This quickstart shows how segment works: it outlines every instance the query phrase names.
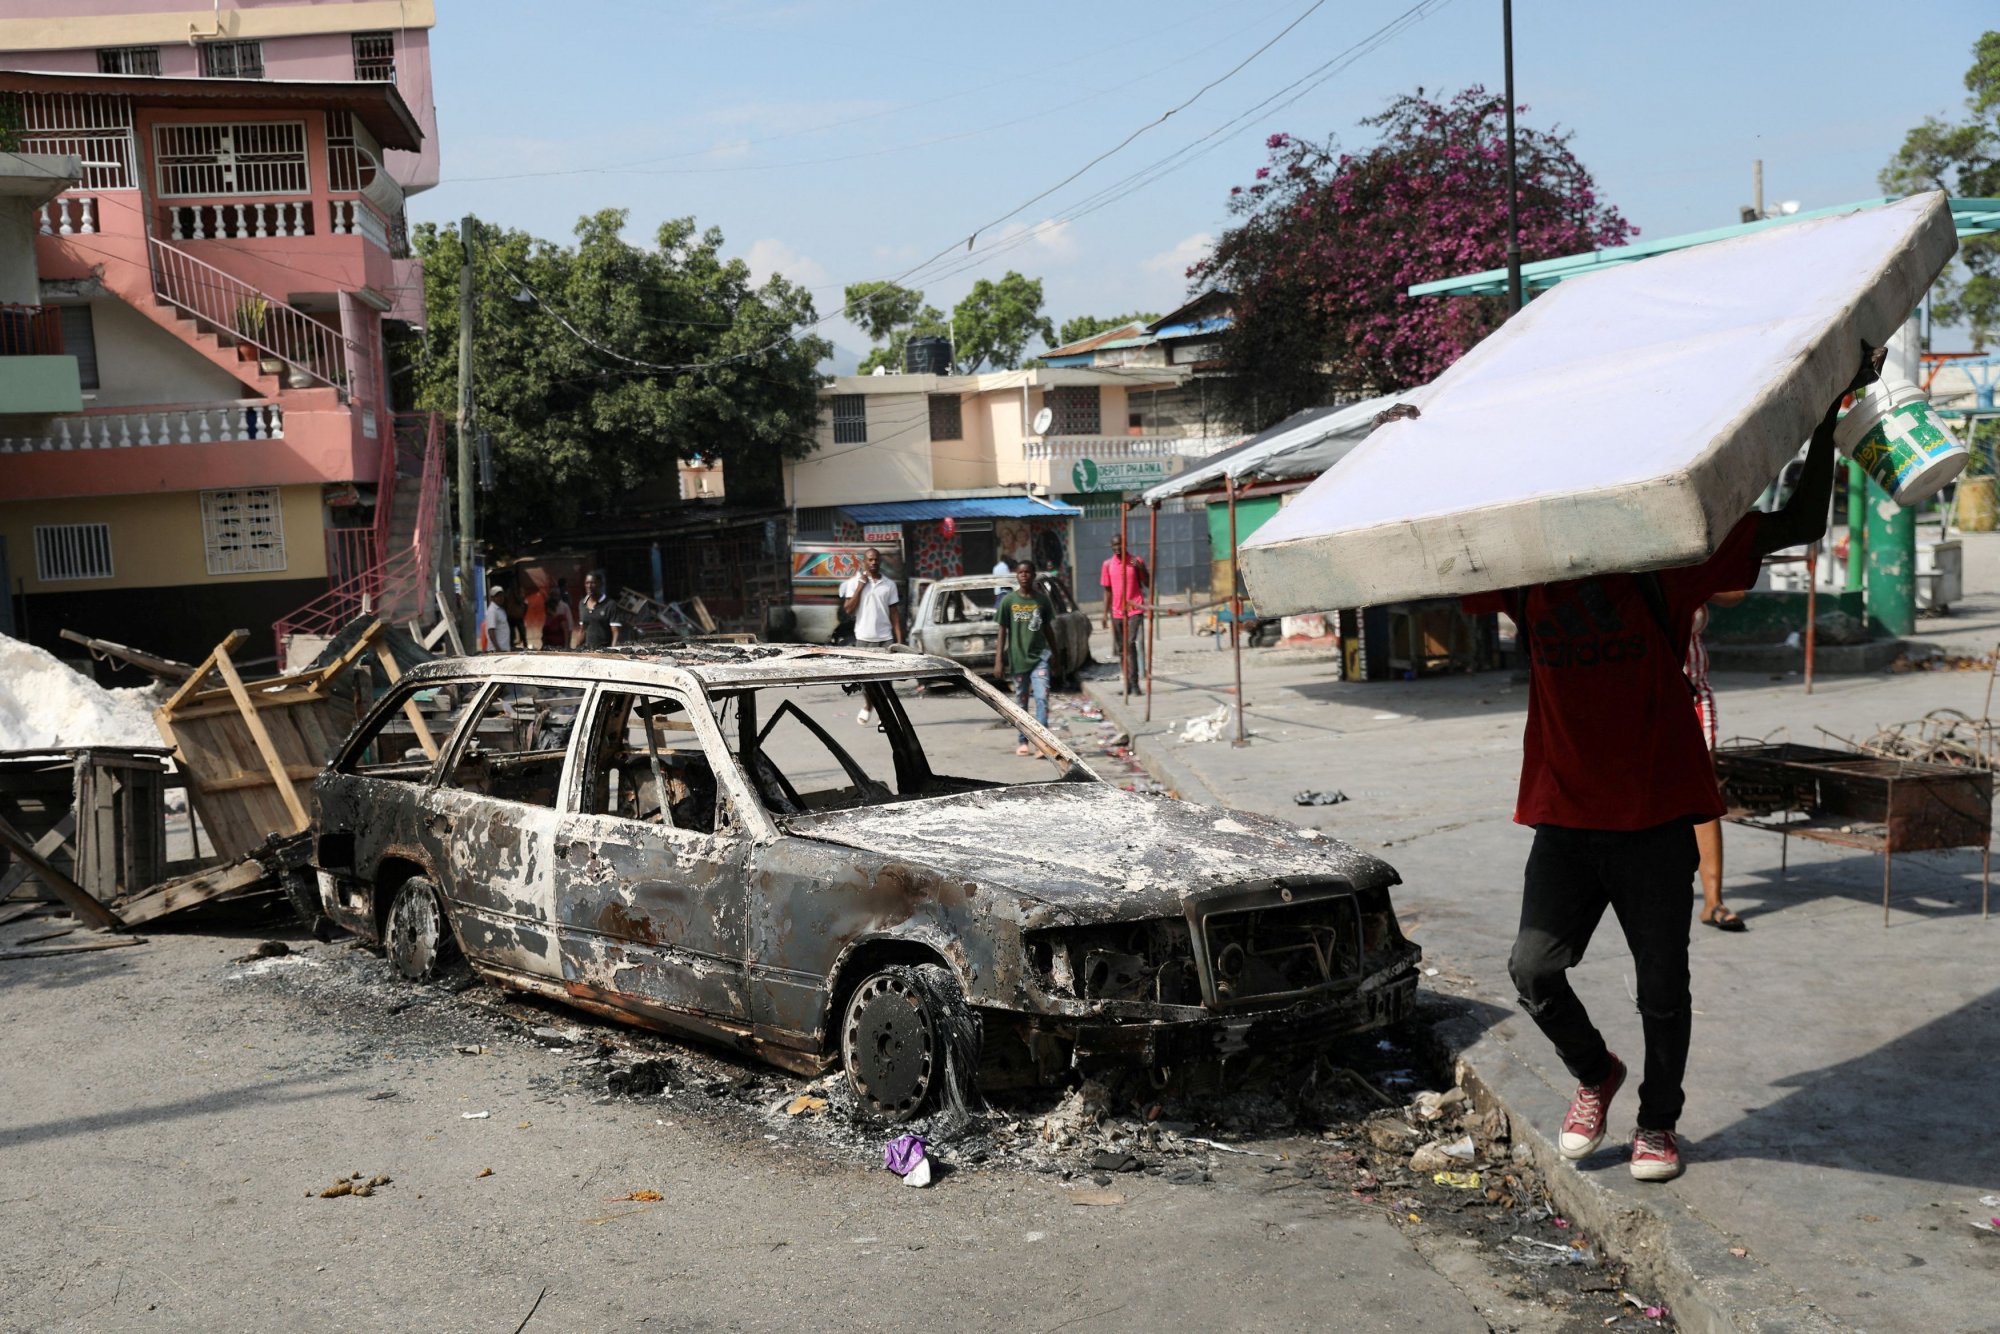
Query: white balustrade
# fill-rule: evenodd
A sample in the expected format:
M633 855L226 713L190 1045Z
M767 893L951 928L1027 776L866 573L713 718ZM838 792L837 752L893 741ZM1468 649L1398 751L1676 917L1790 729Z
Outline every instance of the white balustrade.
M0 438L0 454L113 449L284 438L283 411L276 403L259 400L188 407L105 411L56 417L42 436Z
M169 205L166 210L168 232L172 240L245 239L304 236L311 233L311 201L270 201L243 203L219 203L211 205Z
M386 251L390 249L389 229L379 214L359 200L336 200L329 203L330 229L336 234L361 236Z
M99 229L96 197L76 195L60 195L44 204L39 211L39 232L44 235L96 234Z
M1022 443L1023 457L1032 460L1112 459L1180 457L1204 458L1221 450L1239 437L1197 437L1065 436L1030 437Z

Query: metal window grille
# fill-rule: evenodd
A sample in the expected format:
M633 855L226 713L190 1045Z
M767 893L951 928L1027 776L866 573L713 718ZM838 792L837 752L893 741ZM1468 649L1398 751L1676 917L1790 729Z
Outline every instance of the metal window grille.
M310 191L304 122L236 122L209 124L163 124L155 129L160 194L167 196L304 195Z
M833 395L832 404L833 439L835 443L863 443L867 442L866 419L866 396L858 394Z
M71 580L110 579L114 574L108 523L77 523L34 526L34 537L38 580L44 583Z
M929 395L930 440L935 441L954 441L963 439L962 406L960 397L955 394Z
M798 537L830 540L838 531L838 518L835 506L803 507L796 511L795 529Z
M101 387L91 307L86 304L63 305L58 308L65 352L77 358L81 389L95 390Z
M85 168L81 188L89 190L133 189L137 185L130 99L114 95L23 93L19 95L21 110L21 152L77 156Z
M105 74L159 76L160 72L160 49L156 46L130 46L98 49L98 72Z
M263 79L264 73L261 41L236 41L210 42L200 45L203 76L214 78Z
M329 188L333 193L357 193L373 179L381 152L378 141L346 111L329 111L326 115L328 154Z
M352 39L354 59L354 78L358 81L385 81L394 82L396 77L393 33L385 31L354 34Z
M1098 385L1051 387L1046 394L1046 405L1052 410L1052 422L1049 434L1095 436L1101 434L1100 391Z
M216 575L280 571L287 569L279 489L275 488L252 488L201 492L203 534L208 573Z

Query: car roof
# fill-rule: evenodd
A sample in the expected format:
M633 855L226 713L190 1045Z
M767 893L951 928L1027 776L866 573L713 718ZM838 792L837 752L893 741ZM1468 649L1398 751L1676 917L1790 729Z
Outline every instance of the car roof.
M963 669L948 659L914 653L790 644L703 643L685 644L642 644L617 648L484 654L470 657L437 659L411 671L410 678L516 676L558 677L584 682L613 682L723 686L806 683L942 673L963 674Z
M989 572L985 574L953 576L934 580L929 583L927 591L931 589L949 591L964 588L977 589L999 587L997 581L1004 577L1011 578L1011 574L1004 576L997 572ZM1052 572L1037 570L1037 580L1057 578Z

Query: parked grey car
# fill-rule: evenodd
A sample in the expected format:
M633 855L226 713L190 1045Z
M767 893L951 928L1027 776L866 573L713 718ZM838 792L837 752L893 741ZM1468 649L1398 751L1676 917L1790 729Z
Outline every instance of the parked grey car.
M1101 780L1066 745L957 663L905 653L713 644L442 660L414 669L370 712L315 783L314 861L324 911L346 929L381 943L403 976L429 980L460 955L490 980L619 1019L727 1044L799 1073L843 1066L865 1112L882 1120L913 1116L944 1089L1050 1080L1072 1065L1114 1060L1162 1070L1381 1025L1408 1013L1420 951L1401 934L1389 894L1396 872L1344 843L1271 819L1126 792ZM980 738L1032 736L1037 756Z
M916 609L907 640L920 652L950 659L978 672L991 673L997 632L995 609L1000 592L1012 590L1012 580L991 574L979 576L958 576L932 581L919 581L913 593ZM1089 617L1079 609L1062 581L1046 573L1037 576L1037 588L1049 598L1057 613L1050 634L1054 650L1051 673L1053 680L1074 686L1078 673L1091 662Z

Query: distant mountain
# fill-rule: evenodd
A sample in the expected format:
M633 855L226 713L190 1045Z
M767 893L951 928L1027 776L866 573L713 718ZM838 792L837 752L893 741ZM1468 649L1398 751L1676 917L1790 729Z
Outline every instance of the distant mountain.
M830 356L820 362L818 368L824 375L845 376L857 373L858 366L867 353L858 353L836 343Z

